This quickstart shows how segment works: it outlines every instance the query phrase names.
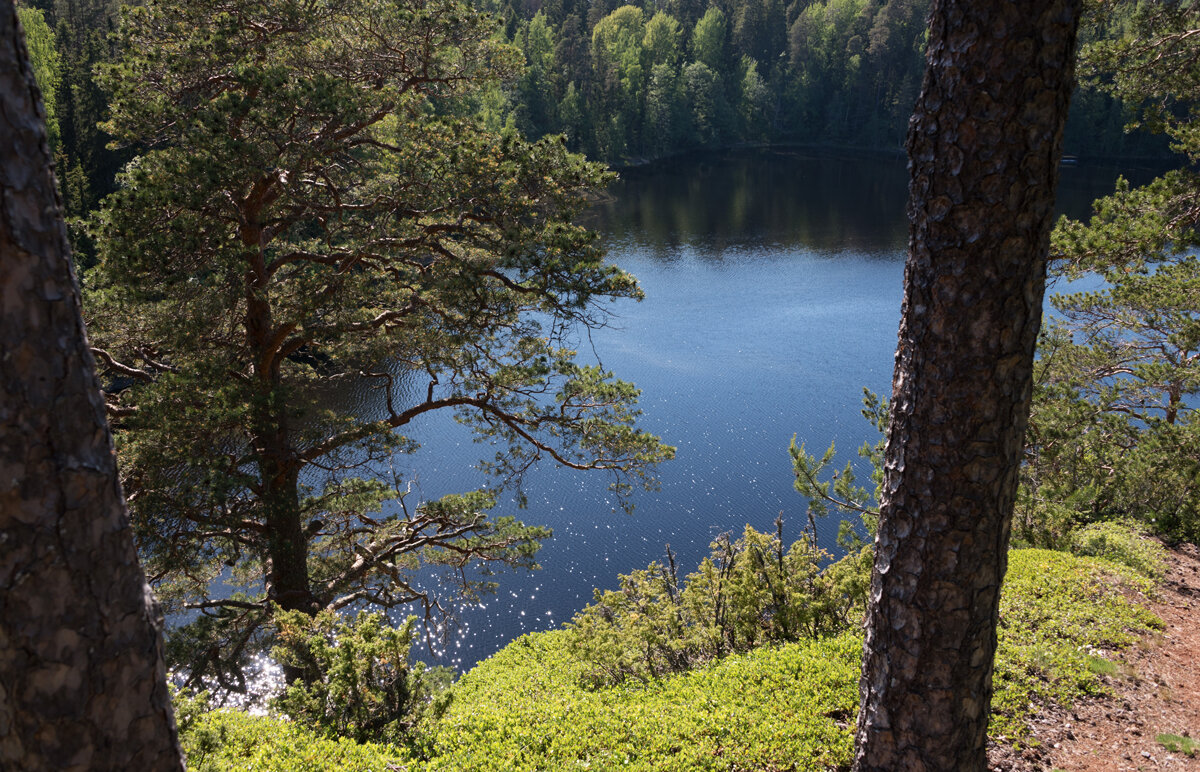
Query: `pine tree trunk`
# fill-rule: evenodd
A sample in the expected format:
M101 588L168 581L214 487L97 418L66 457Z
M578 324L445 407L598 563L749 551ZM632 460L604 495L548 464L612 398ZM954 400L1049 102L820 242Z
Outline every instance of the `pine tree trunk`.
M934 3L923 88L910 127L910 240L886 459L882 510L869 603L855 770L983 770L999 602L1031 390L1032 361L1041 319L1047 253L1063 130L1072 83L1079 0L939 0Z
M295 463L291 463L286 418L276 415L277 424L258 434L259 462L267 532L267 546L269 565L267 573L268 597L284 610L299 611L312 615L318 611L318 604L312 592L307 561L309 548L300 509L299 480Z
M254 362L252 374L256 387L250 429L259 474L266 532L267 596L283 609L315 614L318 608L310 586L307 560L308 544L300 509L299 466L291 434L287 400L282 382L278 337L270 301L270 283L263 254L262 229L258 222L262 215L259 201L243 206L241 214L246 224L242 226L243 242L248 246L246 279L246 342Z
M289 462L290 458L286 418L282 415L274 415L275 424L256 434L267 534L268 568L266 578L267 598L286 611L300 611L314 617L320 606L312 593L308 569L308 536L304 530L299 503L299 482L295 464ZM290 684L312 677L312 673L285 663L282 667L285 683Z
M0 770L180 770L183 765L165 680L159 611L140 569L117 476L113 449L80 313L78 293L52 175L42 113L12 0L0 0L0 388Z

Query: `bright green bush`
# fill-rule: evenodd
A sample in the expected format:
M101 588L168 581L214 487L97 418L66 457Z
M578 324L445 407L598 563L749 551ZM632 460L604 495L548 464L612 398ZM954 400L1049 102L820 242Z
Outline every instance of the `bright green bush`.
M274 708L330 738L345 737L361 742L380 741L397 743L409 741L411 731L426 714L435 715L444 707L444 693L453 675L448 668L427 668L422 662L412 663L409 656L416 618L411 616L400 628L392 627L383 615L361 612L352 620L325 611L314 617L298 612L277 611L275 620L279 630L273 654L278 663L297 671L302 677L272 702Z
M1152 579L1159 580L1165 575L1166 565L1165 550L1156 542L1149 539L1136 527L1115 522L1098 522L1083 527L1073 532L1070 537L1070 551L1078 555L1100 557L1125 565Z
M224 709L179 716L180 737L190 772L345 772L383 772L400 758L400 752L390 746L355 742L347 738L333 739L323 737L297 723L265 716L255 716L239 710Z
M849 764L862 639L850 634L780 647L770 646L644 684L634 682L603 689L586 689L578 684L587 667L572 655L567 632L559 631L523 636L464 676L455 689L456 697L438 726L432 758L422 770L504 770L629 769L633 770L828 769Z
M620 590L595 593L595 602L577 614L569 627L568 641L573 654L589 666L582 679L592 686L620 683L629 677L644 681L769 643L789 642L840 634L861 622L870 572L870 551L866 547L822 569L831 559L829 554L801 538L785 551L780 535L761 533L748 526L737 542L724 533L711 544L712 554L680 583L672 557L667 567L654 562L647 569L620 576Z

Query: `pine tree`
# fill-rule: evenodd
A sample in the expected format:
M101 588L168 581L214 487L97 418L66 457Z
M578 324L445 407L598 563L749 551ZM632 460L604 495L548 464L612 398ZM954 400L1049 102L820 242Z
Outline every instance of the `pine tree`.
M107 128L121 140L149 148L129 166L94 227L102 259L92 278L91 314L98 355L108 369L112 413L121 418L119 443L141 549L168 608L199 614L169 640L170 654L197 679L212 676L236 690L248 656L266 646L274 607L309 613L366 605L384 609L418 603L429 617L450 609L441 590L471 599L493 587L489 566L533 567L535 550L548 531L484 514L502 487L519 486L522 475L542 458L571 468L611 471L621 493L671 451L634 425L636 389L594 366L579 365L567 344L574 329L604 322L607 301L640 297L634 278L605 263L594 234L571 223L587 195L606 177L553 139L530 144L512 132L490 133L460 116L462 99L516 72L518 52L497 43L491 23L457 0L203 0L181 3L163 1L129 9L122 32L123 59L105 72L114 115ZM500 449L485 467L497 476L494 488L431 501L411 502L403 475L387 470L416 445L399 432L431 411L451 411ZM321 396L354 384L371 392L378 408L369 414L324 409ZM213 594L217 578L239 589L231 596Z
M1047 257L1063 131L1072 84L1080 0L1034 2L938 0L932 9L926 75L908 134L910 236L868 611L854 769L858 772L911 769L981 772L987 768L986 749L999 604L1031 393L1034 352L1041 319Z
M1181 168L1137 189L1120 180L1113 194L1096 201L1089 221L1062 220L1052 243L1059 275L1086 282L1089 291L1065 292L1051 299L1058 312L1043 337L1039 385L1030 437L1023 508L1030 539L1049 541L1071 524L1101 518L1136 518L1177 539L1200 536L1200 426L1194 400L1200 389L1200 263L1195 254L1200 241L1200 175ZM1200 20L1200 11L1189 5L1106 3L1100 9L1106 17L1120 21L1118 35L1097 38L1081 50L1083 76L1103 92L1136 108L1134 124L1166 135L1191 164L1200 158L1200 79L1188 65L1200 51L1192 38Z

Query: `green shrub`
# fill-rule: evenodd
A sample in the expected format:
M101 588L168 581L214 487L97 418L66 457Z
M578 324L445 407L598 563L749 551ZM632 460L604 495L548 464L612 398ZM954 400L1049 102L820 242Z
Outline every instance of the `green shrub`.
M280 664L298 670L302 677L271 703L274 708L330 738L345 737L359 741L408 742L413 728L428 714L437 715L443 708L452 674L448 668L428 668L422 663L410 663L410 649L413 640L415 617L411 617L399 628L392 627L383 615L361 612L353 621L327 611L312 617L302 613L277 611L275 619L279 632L273 655Z
M331 739L320 735L295 722L228 709L207 712L193 712L179 723L180 737L190 772L333 772L383 772L403 757L397 749L384 745L355 742L347 738Z
M565 630L521 637L465 675L454 689L456 696L438 725L430 759L413 769L479 771L561 770L576 769L685 770L778 769L821 770L843 767L850 763L862 638L852 634L782 646L767 646L689 671L645 683L631 682L598 690L580 687L580 677L587 667L574 656Z
M1025 485L1018 490L1018 497L1014 511L1012 531L1012 547L1017 548L1063 549L1069 541L1071 532L1080 515L1074 503L1065 503L1033 497ZM1079 493L1080 498L1085 498L1087 493Z
M1116 522L1098 522L1083 527L1071 533L1069 549L1073 554L1104 558L1129 567L1152 579L1159 580L1166 574L1166 557L1164 549L1157 543L1149 539L1136 527Z
M573 654L589 665L583 680L593 686L619 683L629 677L644 681L688 669L731 653L744 652L767 643L787 642L838 634L861 622L870 572L870 549L864 548L823 569L831 557L806 539L797 540L785 553L780 535L764 534L748 526L736 543L725 533L711 544L712 554L680 584L671 554L668 567L654 562L648 568L620 577L620 590L595 593L595 602L577 614L570 625L570 644Z
M1118 649L1133 642L1140 634L1162 625L1160 620L1134 599L1152 591L1153 585L1145 576L1121 564L1042 549L1022 549L1009 552L1009 567L1001 600L992 710L991 735L1016 740L1027 735L1026 719L1038 704L1055 703L1069 705L1077 696L1098 693L1103 689L1094 651Z
M850 763L862 639L857 632L737 653L687 672L605 686L583 686L594 666L581 658L571 630L522 637L464 676L454 689L455 699L436 727L428 770L623 769L822 769ZM1121 565L1045 550L1018 550L1010 553L1010 569L1002 598L992 735L1019 742L1028 735L1026 722L1038 703L1065 703L1103 688L1095 651L1117 649L1160 623L1134 600L1152 587L1147 579Z

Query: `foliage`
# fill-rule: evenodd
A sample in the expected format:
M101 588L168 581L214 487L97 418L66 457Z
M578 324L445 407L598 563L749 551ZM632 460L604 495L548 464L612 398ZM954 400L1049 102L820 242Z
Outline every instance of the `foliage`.
M804 443L797 447L794 437L790 448L795 478L794 487L808 502L809 525L812 533L816 531L815 518L827 516L831 510L840 516L839 544L851 549L859 549L865 545L861 535L853 527L854 522L862 522L869 537L873 537L878 525L878 505L883 477L883 455L888 417L888 401L864 388L862 415L880 432L880 437L874 444L864 443L857 454L871 464L871 478L875 485L874 491L870 492L858 485L852 462L848 462L842 470L834 470L826 481L822 479L836 454L836 444L832 443L820 460L806 452Z
M1063 219L1054 234L1052 248L1058 274L1096 288L1053 296L1056 313L1045 331L1029 435L1025 488L1018 524L1033 542L1060 543L1069 524L1103 519L1134 518L1173 538L1194 539L1200 534L1200 462L1195 401L1200 389L1200 262L1197 258L1200 175L1178 169L1136 190L1120 180L1113 194L1095 202L1093 215L1087 223ZM1199 51L1191 33L1200 21L1200 10L1189 4L1136 4L1109 2L1099 4L1122 19L1114 33L1083 47L1083 72L1101 88L1138 108L1137 123L1169 135L1175 149L1194 161L1200 158L1199 106L1200 82L1192 68L1176 66Z
M79 219L95 210L101 197L113 189L115 173L129 156L106 146L111 138L98 128L98 123L106 117L107 101L94 79L94 66L113 57L113 48L108 39L119 0L39 0L18 3L43 95L60 193L76 260L84 268L94 263L94 249Z
M1078 555L1099 557L1124 565L1153 580L1161 580L1166 572L1166 552L1158 543L1147 538L1140 528L1115 522L1099 522L1087 525L1072 532L1070 536L1070 551Z
M510 0L486 0L478 5L505 19L505 34L524 53L526 68L514 86L488 85L469 101L481 120L495 130L511 119L522 132L537 137L565 131L571 148L613 162L739 142L782 141L855 143L878 148L899 148L920 80L928 0L820 0L789 5L778 0L750 0L734 5L669 2L657 5L638 0L632 4L646 19L637 68L644 89L607 104L609 67L593 60L593 32L616 5L567 0L531 4ZM61 115L62 137L56 164L69 218L89 215L115 186L115 176L129 154L106 146L111 138L96 126L105 116L108 101L92 77L96 65L114 59L119 43L106 39L115 23L117 0L37 0L21 11L42 10L53 35L53 48L61 62L62 86L46 104L49 113ZM1137 135L1121 131L1127 110L1120 101L1094 88L1075 95L1068 132L1068 152L1121 156L1163 152ZM1128 14L1104 1L1090 19L1090 40L1108 41L1128 27ZM693 80L706 71L713 79L692 93L670 85L683 83L685 67L704 62L708 71L692 69ZM89 266L94 254L84 231L73 227L75 250ZM724 17L720 25L698 23L713 7ZM712 115L709 105L728 109L728 116Z
M1135 642L1140 634L1161 626L1161 622L1133 597L1143 598L1153 590L1153 583L1140 573L1119 564L1047 550L1021 549L1009 552L1009 566L1000 605L999 643L996 656L990 735L1016 742L1027 735L1026 719L1037 705L1052 703L1068 705L1078 696L1099 693L1103 687L1088 658L1097 650L1113 651Z
M768 644L837 635L855 626L861 620L870 570L870 551L864 548L822 569L832 558L806 537L796 541L785 552L780 519L775 534L760 533L748 525L738 541L723 533L711 544L712 555L680 583L672 554L668 552L668 567L654 562L647 569L620 576L620 590L595 593L595 602L578 613L569 627L571 652L589 666L584 679L591 687L619 683L630 678L645 681L692 668L707 661Z
M623 163L695 149L762 141L855 144L894 150L902 146L907 121L921 81L928 0L815 0L790 4L777 0L746 0L736 3L645 2L597 4L574 0L528 3L513 0L491 0L490 5L508 19L508 35L524 51L528 70L508 106L521 128L535 136L566 130L573 148L610 162ZM1121 101L1094 89L1076 95L1067 137L1068 153L1163 154L1165 148L1122 130L1126 108ZM1120 34L1125 16L1100 2L1088 25L1089 40L1104 41ZM621 28L620 55L614 56L612 29ZM644 25L630 24L636 11ZM597 33L607 44L595 46ZM691 88L671 87L689 81Z
M40 8L22 6L17 8L18 17L24 32L30 63L34 71L35 78L42 95L47 133L52 156L58 148L60 140L60 131L57 116L57 93L61 85L62 76L60 55L54 44L54 36Z
M397 749L386 745L356 742L347 738L330 739L300 724L271 717L254 715L233 709L223 709L209 712L180 710L177 700L177 714L179 718L180 740L187 758L188 769L194 772L371 772L384 772L403 756Z
M591 690L578 685L587 668L570 653L569 633L563 631L523 636L464 676L455 689L455 700L440 723L427 770L519 770L589 768L721 770L736 769L825 769L848 764L851 752L851 735L861 643L853 634L778 647L768 646L691 671L642 684Z
M517 73L516 52L497 41L492 22L457 0L253 0L154 1L127 8L121 34L123 58L103 71L112 94L110 132L145 151L129 166L94 224L101 262L88 276L89 331L106 374L132 515L147 570L170 612L200 612L171 636L169 651L195 682L209 678L238 691L248 656L270 645L272 605L308 613L369 605L386 609L416 602L427 619L493 590L499 569L529 569L546 530L484 514L539 461L610 473L619 497L636 484L653 484L649 470L672 451L635 426L637 390L599 367L577 362L569 344L582 329L605 322L609 302L641 297L634 278L605 262L595 235L572 221L605 174L551 139L530 144L512 130L490 131L462 115L474 97ZM452 412L489 445L492 487L434 501L415 501L402 461L417 445L401 433L433 411ZM362 387L368 405L354 413L330 397L350 384Z
M416 617L409 617L401 627L393 627L382 614L359 613L352 621L326 611L313 617L300 612L279 612L274 620L279 629L278 642L271 654L276 661L299 671L302 677L271 703L275 709L331 739L345 737L360 742L403 743L412 729L428 715L434 718L445 708L444 692L453 674L448 668L428 668L422 663L409 661Z
M738 4L647 3L642 0L616 7L563 0L532 6L508 0L496 4L510 21L510 37L524 51L528 73L512 96L511 110L522 129L537 135L566 130L573 147L613 162L655 156L698 147L714 147L749 141L858 141L877 146L898 147L922 67L921 39L926 1L902 0L872 3L861 0L826 0L787 7L779 0L751 0Z
M676 675L597 688L585 686L591 665L577 657L570 630L524 635L466 674L452 689L454 697L442 718L426 727L421 749L361 746L363 769L379 769L385 759L410 770L659 769L830 769L850 764L862 637L851 631L831 638L760 647ZM1038 702L1064 703L1101 689L1093 652L1117 650L1160 623L1133 599L1152 589L1149 580L1118 564L1046 550L1012 551L1001 608L992 737L1020 744L1028 734L1024 723ZM303 760L327 752L333 769L352 752L350 742L324 740L294 723L224 711L202 714L197 705L176 702L190 767L205 770L262 770L309 769Z

